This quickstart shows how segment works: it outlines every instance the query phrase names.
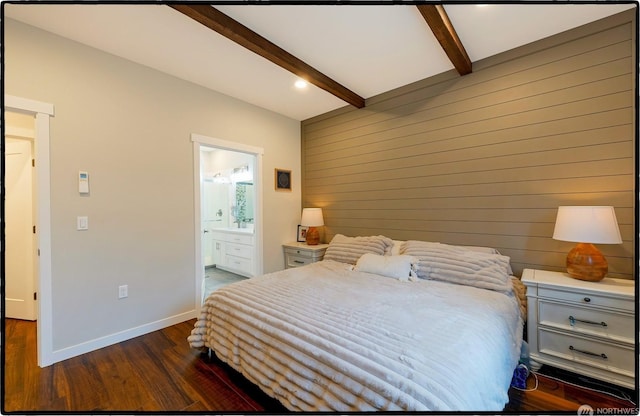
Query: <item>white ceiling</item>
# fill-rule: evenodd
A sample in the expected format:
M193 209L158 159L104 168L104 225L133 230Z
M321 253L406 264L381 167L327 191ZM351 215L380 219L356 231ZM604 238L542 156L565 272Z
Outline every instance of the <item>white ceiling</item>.
M256 55L165 5L103 4L84 5L74 4L4 3L5 16L43 29L284 115L297 120L303 120L346 105L343 101L314 86L299 91L293 86L296 76ZM454 68L415 6L405 5L215 5L218 9L364 98L370 97ZM471 60L476 61L637 6L633 4L602 4L498 4L483 6L472 4L444 5L445 9Z

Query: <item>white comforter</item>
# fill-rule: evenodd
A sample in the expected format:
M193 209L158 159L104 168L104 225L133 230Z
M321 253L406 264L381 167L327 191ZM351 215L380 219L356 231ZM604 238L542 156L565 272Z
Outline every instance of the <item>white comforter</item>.
M403 282L373 274L349 271L344 263L325 261L298 268L285 270L231 285L213 292L206 302L189 340L191 347L211 347L217 356L291 410L314 411L366 411L370 410L439 411L500 411L508 401L507 393L513 372L518 360L522 335L522 323L516 297L498 292L434 281Z

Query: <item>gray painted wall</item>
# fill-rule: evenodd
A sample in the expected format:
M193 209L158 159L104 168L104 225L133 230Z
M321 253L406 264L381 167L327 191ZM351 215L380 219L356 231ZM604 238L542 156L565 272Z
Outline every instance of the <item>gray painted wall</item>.
M297 121L21 23L8 19L4 24L5 93L55 105L55 115L51 120L51 175L53 347L56 351L83 345L135 328L189 314L195 317L194 166L191 133L263 148L264 204L264 272L283 269L284 263L281 244L293 240L300 215L300 175L294 176L293 190L285 195L273 189L272 178L275 167L300 171L300 125ZM89 171L91 195L87 197L78 195L77 177L79 169ZM76 232L76 219L78 215L89 216L89 231ZM129 298L118 300L118 285L129 285Z

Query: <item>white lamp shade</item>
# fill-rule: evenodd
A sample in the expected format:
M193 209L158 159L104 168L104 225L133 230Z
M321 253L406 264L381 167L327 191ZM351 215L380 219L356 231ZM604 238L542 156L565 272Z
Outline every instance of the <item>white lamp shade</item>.
M312 227L316 227L323 226L324 224L322 210L321 208L303 208L301 221L301 225L306 226Z
M610 206L559 206L557 215L553 237L553 239L581 243L618 244L622 243L614 208Z

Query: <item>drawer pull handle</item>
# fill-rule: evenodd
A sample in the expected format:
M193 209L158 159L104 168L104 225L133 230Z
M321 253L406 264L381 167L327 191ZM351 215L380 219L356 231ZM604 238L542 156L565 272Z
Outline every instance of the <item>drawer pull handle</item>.
M569 316L570 326L574 326L576 322L579 322L592 325L598 325L603 327L607 327L608 325L604 322L599 322L587 320L578 319L572 316Z
M588 297L584 297L586 298L583 298L583 301L587 303L590 303L591 301L592 300Z
M603 353L599 354L591 352L578 349L574 348L572 345L568 348L572 351L578 352L587 355L592 356L599 357L606 360L607 359L608 359L607 355Z
M294 263L300 264L304 264L304 262L299 260L294 260Z

